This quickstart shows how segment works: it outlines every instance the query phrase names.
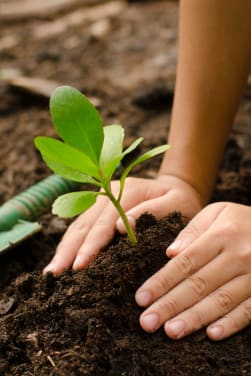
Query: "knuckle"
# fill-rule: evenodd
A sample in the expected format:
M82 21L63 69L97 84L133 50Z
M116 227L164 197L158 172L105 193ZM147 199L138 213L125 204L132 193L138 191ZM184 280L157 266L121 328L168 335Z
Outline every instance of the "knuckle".
M219 230L220 236L224 236L229 237L229 235L233 236L236 235L238 236L240 232L240 228L239 228L238 224L233 221L230 221L226 222L221 226Z
M107 222L108 221L104 218L100 218L96 221L95 226L96 226L100 228L110 228L111 226L111 224Z
M135 178L129 176L129 177L126 178L126 185L127 183L130 184L135 181Z
M119 191L120 185L119 187L119 182L117 180L113 180L112 182L111 180L111 189L114 194L118 193Z
M83 227L86 223L86 221L83 221L81 217L79 217L71 223L68 228L73 229L79 230L79 229L83 228Z
M226 321L228 329L229 330L233 333L234 333L240 330L241 326L239 321L233 316L235 315L229 314L225 316L224 316L223 320Z
M190 286L192 290L196 297L200 298L204 296L207 289L207 284L204 279L198 276L193 276L188 279L190 283Z
M83 221L84 220L79 217L79 218L70 224L68 228L68 231L72 231L72 230L76 232L82 232L86 229L90 227L89 223L87 222L89 221Z
M163 268L153 276L152 279L151 284L152 282L152 286L154 286L154 290L157 292L158 296L162 296L164 293L168 292L171 288L171 286L167 278L165 273L163 274L162 272L164 268Z
M233 300L230 293L225 290L221 289L217 294L216 297L216 301L219 308L225 312L230 310L232 308L233 304Z
M176 315L179 311L178 304L173 300L169 298L167 301L167 299L162 301L159 305L159 311L160 311L162 316L166 316L168 313L168 316L172 317Z
M251 249L247 248L249 249L243 249L238 256L239 256L238 262L239 261L240 261L242 265L249 266L251 262Z
M191 325L193 330L197 330L205 326L206 322L205 317L205 315L202 315L202 313L198 311L190 310L191 319L189 321Z
M78 236L78 234L81 235L85 236L91 229L93 227L94 223L91 221L87 219L85 220L79 218L79 221L78 219L69 225L67 232L74 231L75 235ZM111 224L104 218L101 217L96 220L95 225L96 228L101 230L102 232L102 229L108 229L112 228Z
M190 256L184 253L183 253L178 257L174 258L173 261L177 268L182 274L187 275L194 271L194 266Z
M135 177L130 177L130 176L126 178L125 183L125 188L128 189L134 189L135 185L136 179ZM120 186L119 187L119 183L117 186L118 190Z
M184 237L185 239L187 238L192 239L196 238L198 235L199 231L196 225L194 225L191 221L180 233L181 237L185 236Z
M243 305L243 313L246 321L250 324L251 322L251 300L246 302Z

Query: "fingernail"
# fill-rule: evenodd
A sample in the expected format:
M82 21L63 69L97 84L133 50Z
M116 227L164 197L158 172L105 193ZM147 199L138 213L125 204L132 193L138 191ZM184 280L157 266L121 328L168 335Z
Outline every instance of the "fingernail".
M184 335L185 331L185 324L183 320L177 320L173 321L167 322L165 326L169 328L167 329L170 329L171 333L174 337L178 339L182 337Z
M135 218L129 215L128 214L127 219L131 226L134 226L135 224ZM117 225L122 226L124 226L124 223L120 217L117 221Z
M222 325L214 325L208 328L208 333L210 336L211 337L215 339L218 339L222 337L224 330Z
M175 250L180 249L183 242L180 240L176 240L168 246L167 250L171 250L171 251Z
M174 256L175 256L181 252L186 246L186 242L182 240L178 240L178 239L169 245L169 246L166 251L167 256L171 257Z
M127 217L129 223L133 228L135 226L135 222L136 222L135 218L129 215Z
M159 316L155 313L151 313L146 315L141 318L141 324L143 324L144 329L148 331L153 331L158 328L159 320Z
M116 223L116 226L119 231L125 233L126 231L126 229L124 223L121 218L119 218ZM127 217L129 223L132 228L136 227L135 226L136 221L135 218L129 215Z
M139 291L138 293L137 291L135 298L138 305L143 306L149 305L151 303L152 297L151 293L147 291Z
M75 270L76 271L82 268L83 260L81 256L77 256L77 257L74 262L72 267L74 271Z
M54 270L55 264L54 262L50 263L43 269L43 274L45 274L49 272L52 272L53 268Z
M121 232L125 232L126 230L123 222L121 218L119 218L116 223L116 225L117 229Z

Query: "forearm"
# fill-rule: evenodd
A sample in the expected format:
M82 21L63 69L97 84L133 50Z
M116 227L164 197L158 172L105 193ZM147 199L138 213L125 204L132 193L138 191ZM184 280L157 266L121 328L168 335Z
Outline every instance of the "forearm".
M180 5L179 49L176 85L170 132L168 141L172 146L165 156L160 170L160 174L171 174L179 177L186 181L196 188L201 196L203 205L207 202L210 196L224 148L251 65L251 24L250 20L251 8L251 0L240 1L236 0L181 0Z

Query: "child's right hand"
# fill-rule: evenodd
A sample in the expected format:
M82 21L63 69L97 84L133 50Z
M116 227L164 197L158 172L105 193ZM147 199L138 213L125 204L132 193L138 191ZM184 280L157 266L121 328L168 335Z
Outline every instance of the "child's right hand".
M109 200L104 196L99 196L95 205L86 212L81 215L70 225L57 248L55 255L49 264L44 270L44 273L51 271L55 276L72 266L74 270L82 269L88 265L110 241L113 237L116 230L125 233L125 228L116 210ZM124 193L121 202L121 204L133 228L136 220L143 213L148 212L152 214L158 219L165 216L172 211L180 211L189 220L202 209L202 201L198 192L191 186L178 177L166 175L162 175L155 179L128 178L125 184ZM112 191L116 194L119 189L119 181L112 181Z

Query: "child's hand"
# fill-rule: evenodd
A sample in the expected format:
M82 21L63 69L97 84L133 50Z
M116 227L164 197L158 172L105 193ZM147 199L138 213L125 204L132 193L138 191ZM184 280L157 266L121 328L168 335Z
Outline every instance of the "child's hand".
M200 212L186 227L179 235L175 241L167 250L167 255L174 258L158 272L146 281L136 293L136 302L143 307L149 306L140 317L140 322L143 329L152 333L162 325L167 335L174 339L178 339L208 325L207 334L212 340L220 340L233 334L247 326L251 321L251 208L242 205L222 202L209 205Z
M94 259L113 237L117 228L122 234L126 232L116 210L106 197L99 196L95 205L86 212L78 217L69 227L58 246L55 256L50 263L44 270L44 272L50 271L55 274L59 274L66 269L72 266L74 270L85 268L90 261ZM146 212L152 213L156 218L160 218L175 210L180 212L189 219L193 217L201 208L201 199L197 191L187 183L176 177L164 175L153 180L136 178L127 178L121 203L128 217L130 222L133 226L137 217ZM112 189L114 193L118 192L119 186L118 181L112 181Z

